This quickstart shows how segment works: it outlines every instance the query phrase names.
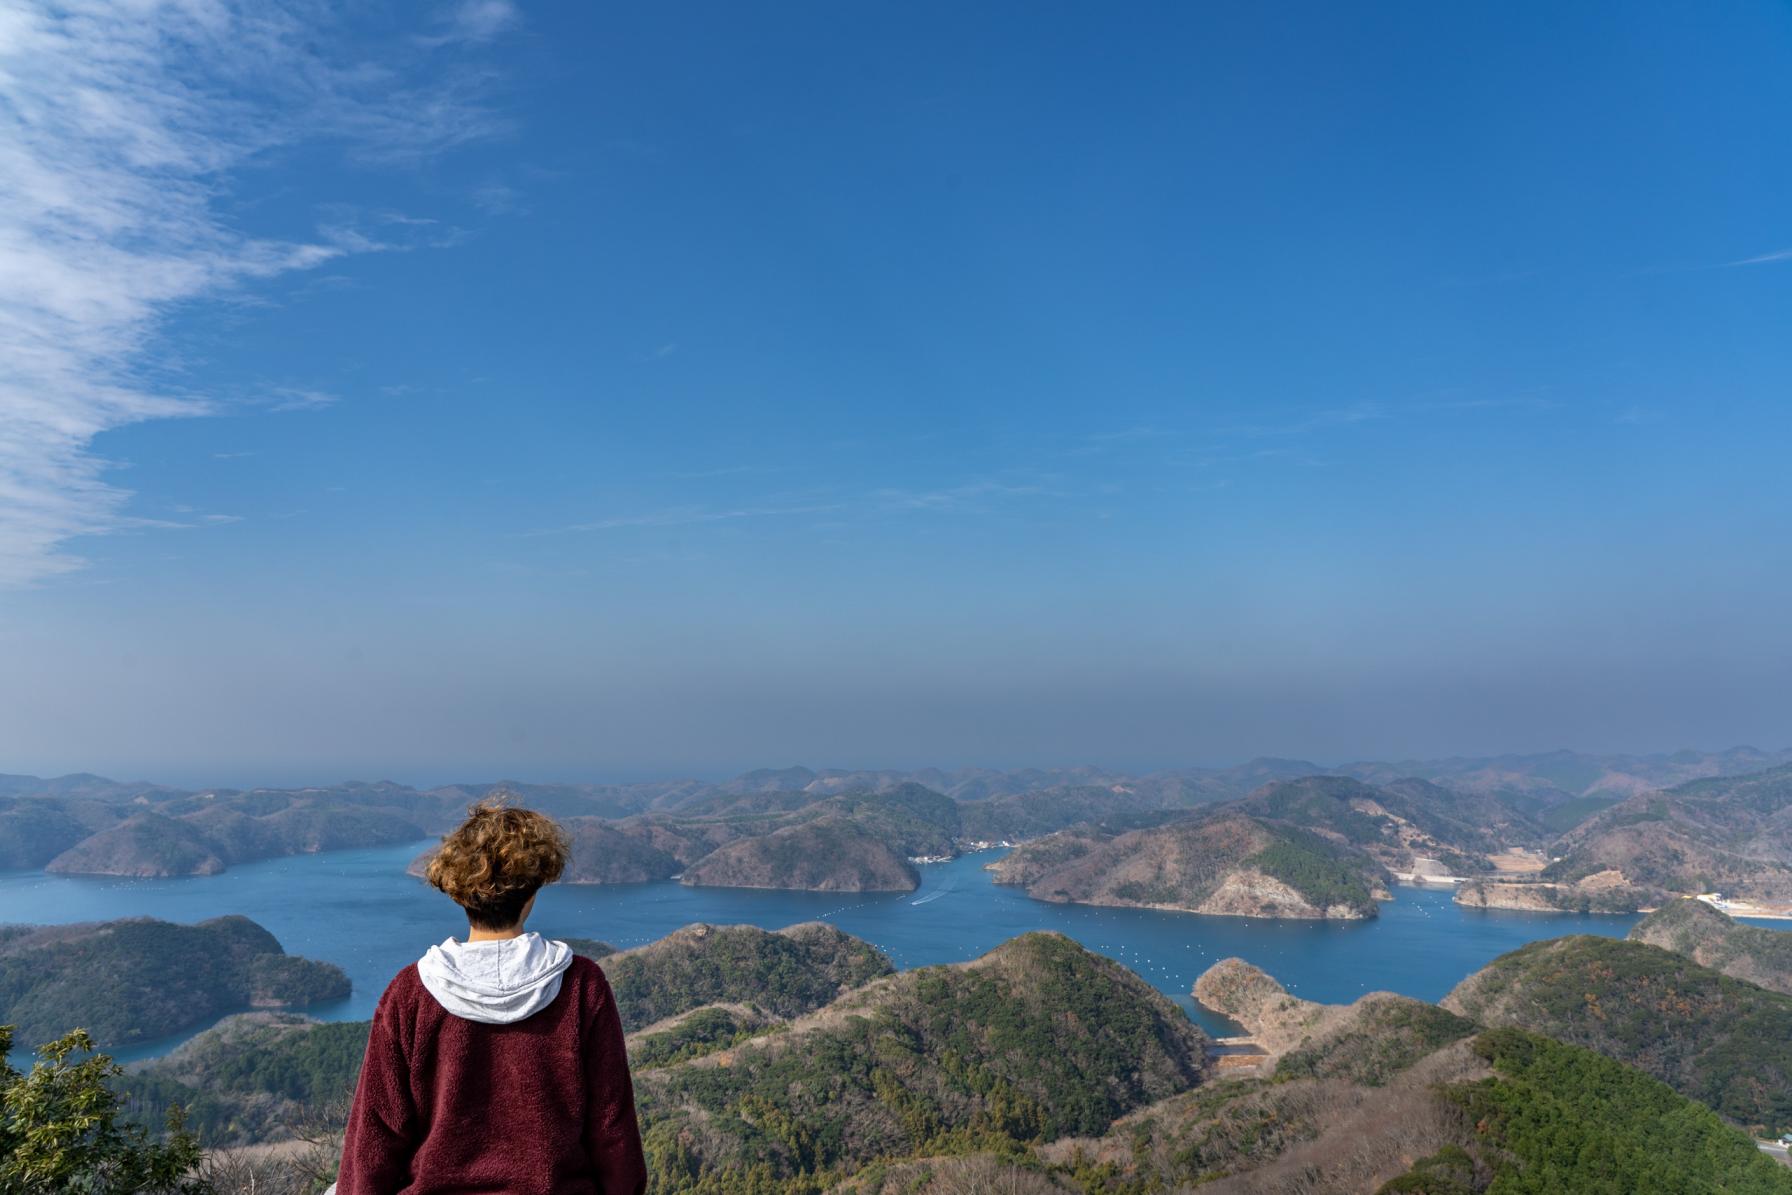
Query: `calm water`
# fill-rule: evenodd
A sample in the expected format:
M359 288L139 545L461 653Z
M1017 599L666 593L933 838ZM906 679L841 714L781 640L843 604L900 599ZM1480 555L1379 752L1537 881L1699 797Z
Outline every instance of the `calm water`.
M1635 916L1579 916L1467 910L1451 902L1448 892L1401 888L1374 921L1336 924L1231 918L1046 904L989 882L987 853L922 868L922 887L910 894L857 896L685 887L672 882L617 886L555 886L543 891L530 926L547 934L591 937L623 947L646 943L690 922L747 923L769 928L820 919L875 944L902 968L969 959L1028 929L1054 929L1126 965L1184 1006L1210 1031L1230 1028L1195 1006L1188 994L1196 976L1217 959L1238 955L1263 968L1302 998L1346 1002L1370 990L1389 990L1432 1001L1496 956L1534 939L1577 933L1623 936ZM0 922L62 923L144 915L185 922L231 913L247 915L273 932L289 952L338 963L355 988L347 1000L309 1010L326 1019L366 1019L389 978L430 944L466 928L457 908L403 870L420 844L295 857L236 867L218 876L155 880L62 877L33 872L0 874ZM117 1052L121 1059L152 1056L172 1048L182 1037Z

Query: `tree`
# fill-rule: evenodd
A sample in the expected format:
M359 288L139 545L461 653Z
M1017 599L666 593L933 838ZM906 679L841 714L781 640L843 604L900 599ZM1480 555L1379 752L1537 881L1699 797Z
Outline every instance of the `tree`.
M91 1036L79 1028L39 1048L40 1059L25 1074L5 1062L13 1040L13 1026L0 1026L0 1195L210 1195L214 1188L198 1173L203 1155L196 1138L184 1128L178 1108L170 1113L168 1139L159 1142L140 1126L119 1123L119 1101L109 1082L124 1072L108 1055L95 1053Z

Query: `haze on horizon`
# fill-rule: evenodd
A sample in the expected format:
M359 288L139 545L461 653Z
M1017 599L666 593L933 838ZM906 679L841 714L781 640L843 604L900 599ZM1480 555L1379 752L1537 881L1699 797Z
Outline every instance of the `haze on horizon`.
M1791 10L1784 5L1461 4L1181 6L893 5L617 9L472 0L422 5L153 5L150 20L28 0L0 26L0 772L99 772L179 783L711 776L759 766L1190 766L1268 754L1331 761L1548 750L1642 751L1792 744L1792 472Z

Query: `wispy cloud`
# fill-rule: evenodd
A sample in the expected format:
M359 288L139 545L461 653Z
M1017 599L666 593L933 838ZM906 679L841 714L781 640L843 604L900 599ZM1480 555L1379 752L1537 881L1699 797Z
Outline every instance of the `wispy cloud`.
M265 401L270 410L278 412L291 411L316 410L333 405L339 400L337 395L311 388L281 387L268 392Z
M885 510L934 511L953 511L996 499L1044 496L1053 492L1045 484L1034 482L1011 482L983 479L954 486L923 490L885 488L871 494L872 505Z
M1778 263L1792 261L1792 249L1784 249L1724 263L1722 268L1731 268Z
M470 194L471 203L482 211L492 215L526 214L522 193L515 188L501 181L491 180L476 187Z
M839 502L780 506L774 505L718 508L686 505L642 513L615 516L554 528L543 529L522 533L529 537L591 532L628 528L669 527L831 512L843 509Z
M1541 412L1553 408L1547 400L1532 396L1434 399L1405 402L1366 401L1335 407L1313 409L1284 420L1230 425L1216 429L1219 434L1249 438L1296 437L1334 429L1376 423L1385 423L1416 418L1499 410Z
M1094 456L1176 437L1178 433L1161 427L1146 425L1139 425L1111 431L1092 433L1084 436L1067 451L1066 456Z
M1360 402L1340 407L1316 409L1287 420L1235 425L1221 429L1225 433L1251 437L1295 436L1333 428L1386 420L1395 416L1395 408L1385 402Z
M526 538L636 528L676 527L829 513L847 519L860 519L899 513L977 511L998 500L1050 496L1058 493L1042 482L979 479L952 486L929 489L884 488L842 495L784 496L747 504L721 506L689 504L642 512L615 515L558 527L521 532Z
M512 0L463 0L449 8L440 23L439 32L420 36L416 39L422 46L437 47L458 42L476 43L489 41L520 24L520 13Z
M261 239L241 232L220 215L214 199L232 169L275 145L315 134L344 141L361 158L411 159L490 133L502 125L482 102L479 76L440 71L429 83L410 84L396 66L334 61L316 48L329 39L275 6L171 2L122 7L104 0L23 0L0 9L0 324L0 585L26 584L79 567L66 542L136 524L123 512L129 493L108 480L108 464L90 451L100 433L141 420L205 414L217 408L210 398L149 385L146 362L161 320L184 303L384 244L349 227L333 228L306 242ZM501 14L463 10L454 20L470 33L502 26Z

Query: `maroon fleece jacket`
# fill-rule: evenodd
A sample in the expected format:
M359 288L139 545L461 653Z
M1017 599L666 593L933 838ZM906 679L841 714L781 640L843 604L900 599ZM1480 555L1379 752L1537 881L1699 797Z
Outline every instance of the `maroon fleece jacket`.
M377 1006L345 1138L337 1195L641 1195L647 1181L620 1021L607 980L595 962L577 955L563 974L560 992L545 1009L508 1025L478 1023L450 1014L427 992L413 964L397 974Z

